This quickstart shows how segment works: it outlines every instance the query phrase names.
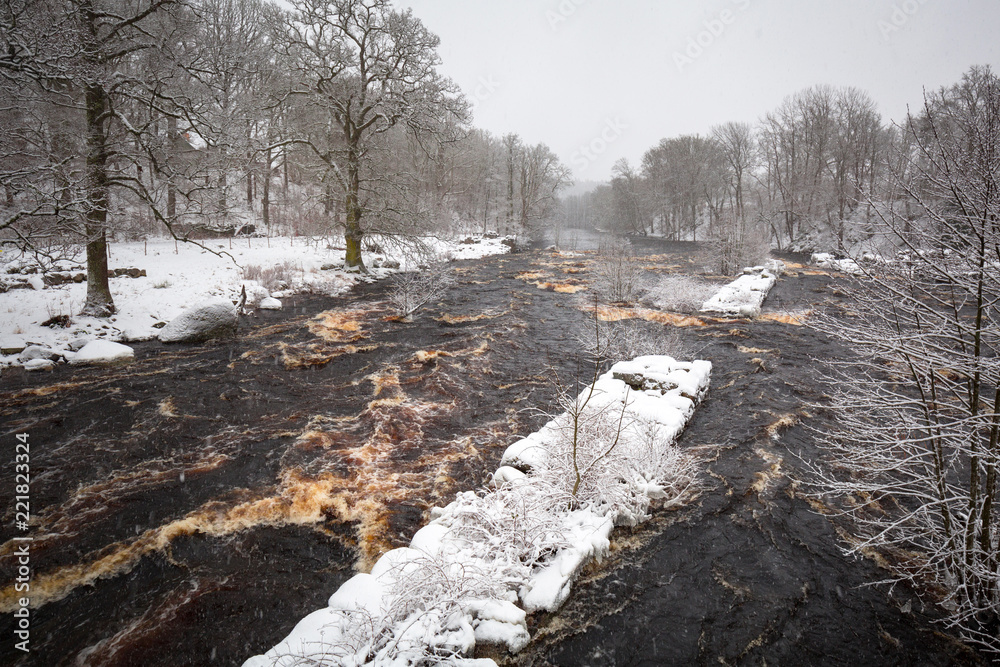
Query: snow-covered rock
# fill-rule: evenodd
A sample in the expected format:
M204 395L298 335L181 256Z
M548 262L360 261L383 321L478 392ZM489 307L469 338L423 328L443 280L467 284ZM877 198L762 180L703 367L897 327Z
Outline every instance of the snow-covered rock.
M0 354L7 355L12 355L21 353L27 346L26 342L21 337L14 335L5 335L0 337Z
M134 350L130 347L117 343L105 340L95 340L85 346L69 359L69 363L73 365L98 365L131 362L134 358Z
M46 285L45 286L44 278L40 275L35 274L28 276L26 280L34 290L39 291L44 290Z
M18 356L18 362L25 364L31 361L40 359L53 361L59 358L61 355L49 348L37 345L32 345L25 348Z
M258 306L266 299L271 297L270 292L258 283L254 281L243 281L242 288L246 293L246 306Z
M711 312L742 317L757 317L761 311L761 307L769 292L777 280L776 274L764 267L760 266L744 269L744 274L732 282L724 286L711 298L702 305L701 312Z
M236 308L229 300L217 299L186 310L160 330L159 339L166 343L191 343L202 342L210 339L231 336L236 333L238 326L238 316Z
M258 305L258 308L265 310L281 310L283 306L282 302L278 299L270 297L261 300Z
M49 371L54 369L56 365L53 361L41 358L36 358L24 363L24 367L28 372Z
M863 269L851 258L837 259L834 255L827 253L815 253L811 255L810 263L820 268L828 269L850 274L859 274L863 273Z

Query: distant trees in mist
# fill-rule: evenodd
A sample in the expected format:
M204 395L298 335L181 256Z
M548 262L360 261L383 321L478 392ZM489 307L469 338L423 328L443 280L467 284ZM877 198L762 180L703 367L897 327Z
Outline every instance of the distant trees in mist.
M596 226L631 234L657 234L673 240L707 240L732 235L735 228L756 236L764 235L778 248L800 248L815 243L818 236L842 249L850 243L850 221L871 221L870 203L890 195L885 182L890 156L904 137L901 131L885 124L870 96L855 88L816 87L797 92L754 124L731 122L714 127L708 136L688 135L664 139L646 152L637 166L621 159L614 167L610 184L567 201L566 223L583 220L582 226Z

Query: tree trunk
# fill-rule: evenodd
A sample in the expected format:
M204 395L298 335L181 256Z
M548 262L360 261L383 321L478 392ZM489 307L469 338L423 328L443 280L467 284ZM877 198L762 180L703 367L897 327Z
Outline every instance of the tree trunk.
M270 220L269 210L270 204L270 187L272 163L271 151L268 149L264 157L263 181L261 186L262 221L265 228L269 228Z
M345 224L345 239L346 245L345 268L358 270L363 273L368 273L363 261L361 244L363 236L363 231L361 226L362 212L359 199L360 191L359 157L358 148L356 142L349 148L348 157L348 188L345 198L346 219Z
M167 208L166 212L168 221L172 224L176 217L176 192L172 167L168 167L167 200ZM169 116L167 120L167 135L168 139L167 148L169 161L173 152L176 147L175 143L178 135L177 130L177 119L173 116Z
M86 90L87 148L86 171L86 209L85 220L87 268L87 295L82 314L97 317L106 317L116 312L110 289L108 273L106 230L108 202L107 154L105 124L107 108L106 92L98 85L90 85Z

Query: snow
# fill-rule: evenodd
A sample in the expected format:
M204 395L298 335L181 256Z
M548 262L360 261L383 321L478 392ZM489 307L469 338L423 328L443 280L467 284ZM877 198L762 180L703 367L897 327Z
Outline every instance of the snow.
M152 340L160 333L158 328L192 306L214 298L239 303L242 287L247 286L250 305L304 291L333 295L343 293L360 281L383 278L397 269L373 268L368 276L350 274L339 267L322 271L323 266L343 267L344 250L331 244L331 240L306 237L268 237L202 241L205 247L166 240L109 244L110 267L145 269L147 276L136 278L122 276L109 279L117 313L106 320L78 315L86 299L86 283L70 283L46 287L40 274L12 276L29 282L34 289L16 289L0 293L0 351L21 348L0 356L0 367L22 363L15 357L28 343L46 346L61 354L72 350L70 344L75 338L104 339L120 342ZM441 257L468 259L509 252L499 237L468 244L432 238L428 243ZM256 281L244 280L244 266L266 268L284 266L291 277L289 286L270 293ZM380 254L364 254L365 265L398 265L404 270L416 269L421 260L402 256L392 259ZM27 257L5 252L0 260L0 283L9 272L33 266ZM40 326L57 315L69 315L72 323L68 328ZM81 272L80 265L62 262L59 271Z
M94 340L75 353L67 353L68 362L73 365L88 365L117 363L130 361L134 359L134 352L132 348L121 344L106 340Z
M852 259L837 259L834 255L827 253L815 253L811 255L810 263L821 268L828 269L855 275L861 274L865 271Z
M732 282L722 287L716 294L703 304L700 312L712 312L743 317L755 317L760 314L762 305L770 290L777 281L777 274L770 269L763 266L744 268L744 274Z
M675 447L675 440L708 390L712 367L707 361L681 362L665 356L648 356L617 364L581 394L588 420L599 422L609 414L619 426L620 439L596 461L594 486L606 494L609 487L628 487L635 498L632 505L604 496L573 495L568 489L570 480L565 467L568 412L508 448L488 490L460 493L448 506L431 510L431 521L415 533L408 547L392 550L377 561L369 574L360 574L344 583L330 598L328 607L305 617L285 639L263 655L250 658L243 667L298 664L322 654L337 664L400 667L434 661L432 655L455 654L454 664L478 667L495 663L466 659L480 642L501 646L515 654L528 645L527 613L556 611L569 597L574 582L588 562L602 560L609 552L613 526L643 519L653 497L679 501L693 481L695 461Z

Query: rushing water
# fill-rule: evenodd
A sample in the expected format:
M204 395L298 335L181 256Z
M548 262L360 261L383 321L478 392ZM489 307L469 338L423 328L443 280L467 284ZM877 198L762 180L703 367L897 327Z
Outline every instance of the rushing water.
M576 336L590 317L585 299L588 259L538 252L458 264L459 281L446 297L407 322L395 321L385 302L386 284L367 285L341 298L302 297L280 313L261 313L235 340L188 348L138 344L136 363L116 369L60 369L44 378L7 370L0 402L5 433L29 432L32 445L32 653L26 657L13 650L11 614L17 596L10 586L0 591L0 663L22 665L232 665L269 648L359 569L363 570L387 549L406 544L432 505L447 503L457 491L482 485L508 443L539 426L554 403L553 377L570 380L582 372ZM861 586L882 576L873 564L842 557L834 529L796 490L794 471L816 453L806 403L821 397L811 357L837 353L831 343L787 316L831 297L826 276L801 274L781 281L771 298L771 321L689 321L681 333L688 347L716 363L712 391L683 440L710 453L705 490L696 506L658 516L646 527L618 534L612 562L587 574L563 612L531 619L538 640L513 662L520 664L590 665L734 663L803 664L945 664L975 660L933 628L906 591ZM699 270L704 260L688 246L664 246L644 264L659 272ZM8 507L0 531L0 573L11 582L13 507ZM671 325L662 318L644 324L654 332ZM3 488L13 488L12 470L3 470ZM620 315L658 319L646 311Z

